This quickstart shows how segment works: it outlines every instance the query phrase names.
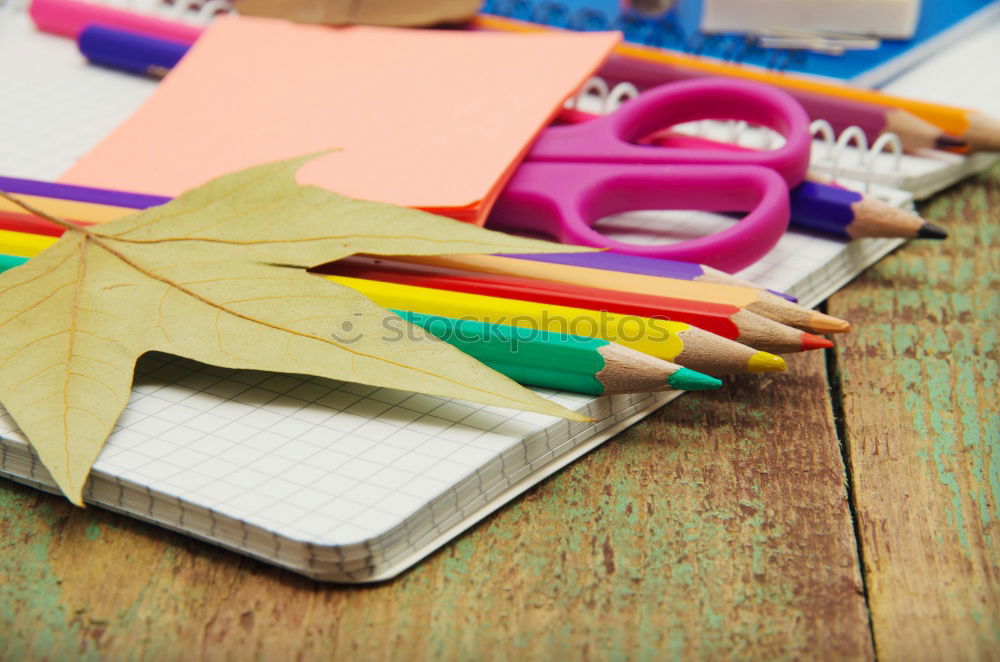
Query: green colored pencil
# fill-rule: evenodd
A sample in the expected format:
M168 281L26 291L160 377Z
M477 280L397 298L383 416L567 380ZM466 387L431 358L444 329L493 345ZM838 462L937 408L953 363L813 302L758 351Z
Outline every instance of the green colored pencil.
M14 267L27 262L28 258L12 255L0 254L0 273Z
M675 364L605 340L522 327L488 324L466 319L458 319L398 310L393 310L397 315L522 384L595 395L670 390L704 390L721 387L721 380Z
M424 329L435 336L521 384L594 395L669 390L705 390L721 387L721 380L605 340L529 328L487 324L475 321L393 310L403 319ZM0 254L0 272L24 263L28 258Z

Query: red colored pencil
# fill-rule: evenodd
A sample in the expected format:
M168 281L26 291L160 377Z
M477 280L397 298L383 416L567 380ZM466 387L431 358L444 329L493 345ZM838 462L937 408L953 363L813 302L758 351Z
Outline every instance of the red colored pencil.
M735 306L617 291L494 274L448 269L376 258L356 256L318 267L314 271L351 277L548 304L573 307L683 322L763 351L784 353L831 347L832 343L827 339L801 331Z

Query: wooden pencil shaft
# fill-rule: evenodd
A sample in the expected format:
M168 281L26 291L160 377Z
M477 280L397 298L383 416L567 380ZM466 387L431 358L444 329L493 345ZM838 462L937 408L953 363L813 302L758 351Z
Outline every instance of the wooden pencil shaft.
M622 272L612 272L589 267L570 266L484 255L443 256L393 256L398 260L453 269L464 270L572 284L590 287L647 294L654 296L662 296L666 293L673 297L743 307L758 299L758 289L648 276Z
M716 334L766 351L780 353L803 351L803 335L800 331L730 305L715 304L579 286L571 284L432 267L425 265L400 263L380 258L348 258L319 268L321 272L445 290L581 308L684 322Z
M688 281L644 276L640 274L570 266L498 256L484 256L438 257L429 261L411 256L397 256L396 259L415 262L451 264L448 260L458 260L456 268L526 277L605 288L611 283L623 280L628 281L613 289L663 296L665 287L674 298L737 306L746 308L762 301L771 301L766 307L756 311L771 319L800 328L813 329L806 322L812 313L804 313L794 304L770 293L751 287L714 282L725 278L709 276L708 268L703 268L706 278L701 281ZM50 224L31 216L21 215L5 219L4 212L0 212L0 226L31 231L44 229L50 236L61 234L61 229L52 230ZM646 288L638 286L641 281ZM561 270L570 270L561 275ZM578 273L575 269L586 269ZM825 332L831 329L817 329Z
M806 77L713 61L683 54L675 54L648 47L625 43L615 48L615 53L600 71L610 82L626 80L641 88L675 80L712 75L742 78L775 85L798 98L808 95L823 99L852 101L876 108L902 109L938 127L942 132L957 137L965 137L973 125L970 110L890 95L873 90L837 83L829 83Z
M610 343L601 339L586 338L542 330L486 324L473 320L449 318L400 310L393 310L403 319L421 327L433 335L511 378L523 384L597 395L604 393L605 387L595 376L605 368L604 358L598 350ZM667 386L664 378L662 386Z
M784 364L778 357L751 349L735 342L682 323L634 316L627 316L563 306L546 305L487 296L435 290L427 288L339 276L324 276L330 280L355 289L384 307L410 309L429 314L460 318L469 318L492 324L506 324L602 338L636 350L711 375L778 370L784 370Z
M813 175L790 191L791 224L797 227L828 234L845 239L862 237L913 238L920 236L927 224L916 214L900 209L873 197L841 187L830 181L817 181ZM743 150L748 148L728 143L722 143L671 131L657 133L650 141L654 144L692 148ZM934 232L928 236L941 239L945 233L932 225Z
M610 271L705 282L763 289L752 283L708 266L670 260L603 251L584 253L505 255L499 257L510 257L527 260L560 264L568 266L582 266ZM794 297L772 290L767 291L793 302L797 301Z
M424 315L395 309L396 314L409 322L420 326L432 334L523 385L555 389L592 395L690 388L700 389L718 387L714 383L691 372L671 381L679 366L634 352L623 359L621 351L606 349L614 346L605 340L539 330L481 323L474 321ZM0 254L0 273L28 262L26 257ZM604 355L609 352L618 359L610 371Z

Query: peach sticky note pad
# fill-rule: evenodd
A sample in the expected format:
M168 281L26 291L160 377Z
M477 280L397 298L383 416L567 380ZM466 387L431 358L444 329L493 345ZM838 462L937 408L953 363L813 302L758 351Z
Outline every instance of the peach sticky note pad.
M210 27L140 109L63 175L63 182L171 196L225 173L257 164L330 148L342 148L303 167L298 182L318 185L348 196L437 211L459 219L482 223L494 197L539 130L553 117L564 100L599 66L620 36L616 33L511 34L483 32L413 30L367 27L333 28L295 24L278 20L243 17L220 19Z

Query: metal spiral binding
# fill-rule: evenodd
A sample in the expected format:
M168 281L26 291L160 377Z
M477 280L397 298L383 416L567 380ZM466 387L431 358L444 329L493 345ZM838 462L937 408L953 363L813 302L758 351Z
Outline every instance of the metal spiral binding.
M830 168L830 177L837 179L848 155L848 149L853 147L855 151L856 165L859 169L864 169L865 192L870 192L875 173L874 169L878 154L889 153L893 155L892 168L895 172L901 169L903 151L900 139L893 133L882 134L869 147L863 130L856 126L847 127L837 136L828 121L820 119L811 122L810 129L814 139L822 143L820 163Z
M874 168L879 155L885 153L893 155L891 168L898 173L902 164L903 149L899 137L892 133L881 134L869 147L864 131L858 126L850 126L837 135L829 121L818 119L810 123L810 131L814 140L813 153L813 163L830 169L830 176L836 180L841 170L849 164L848 159L855 158L854 166L864 170L866 192L870 192L875 173ZM612 112L625 101L639 95L638 89L629 82L621 82L611 88L603 78L594 75L583 85L577 94L570 98L565 104L567 108L576 108L597 114L606 114ZM733 120L722 122L711 120L702 120L697 123L696 135L708 138L711 129L717 129L721 124L725 129L725 135L720 137L718 129L713 132L713 139L760 149L774 149L780 137L776 132L762 128L752 130L744 120Z
M622 2L620 11L613 15L592 7L581 6L571 9L568 3L545 0L485 0L482 9L483 13L578 31L618 30L624 34L626 41L687 52L696 55L704 55L735 63L745 62L780 71L804 64L809 56L807 51L790 48L767 48L762 46L758 37L751 35L709 35L698 32L686 33L673 11L654 12L650 15L644 14L635 3Z

